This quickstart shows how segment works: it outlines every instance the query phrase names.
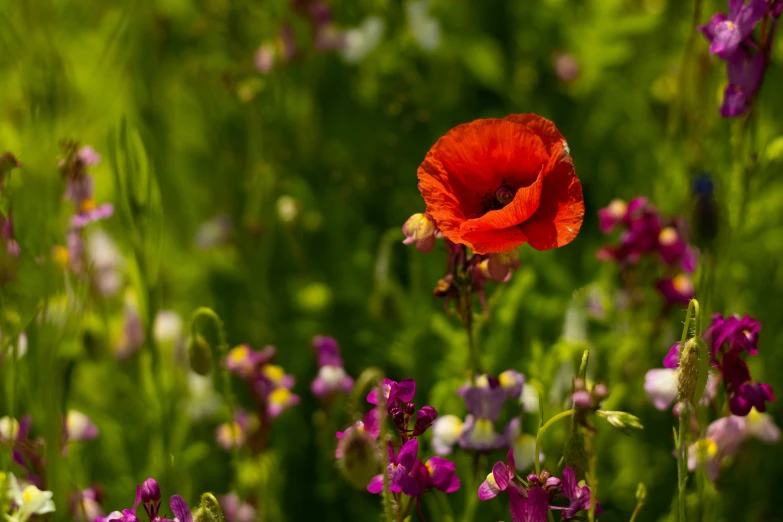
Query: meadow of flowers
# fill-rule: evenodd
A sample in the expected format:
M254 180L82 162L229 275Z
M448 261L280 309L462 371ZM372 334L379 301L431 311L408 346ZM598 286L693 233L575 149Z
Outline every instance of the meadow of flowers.
M8 521L75 520L79 522L474 521L783 521L780 393L783 386L783 119L783 44L777 34L783 0L490 0L479 2L440 0L142 0L116 3L93 0L0 1L0 509Z

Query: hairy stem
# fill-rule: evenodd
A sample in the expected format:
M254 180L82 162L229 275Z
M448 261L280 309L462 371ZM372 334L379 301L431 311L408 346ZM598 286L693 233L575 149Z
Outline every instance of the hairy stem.
M538 431L536 441L535 455L534 456L536 473L540 473L541 469L540 462L540 456L542 440L542 436L548 428L559 420L567 418L573 415L575 411L574 409L569 409L554 416L541 426Z

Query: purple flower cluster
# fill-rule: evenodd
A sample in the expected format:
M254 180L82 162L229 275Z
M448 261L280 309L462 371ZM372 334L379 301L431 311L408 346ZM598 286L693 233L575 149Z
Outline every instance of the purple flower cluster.
M429 429L438 414L434 407L423 406L417 410L413 400L417 386L413 379L405 379L399 382L385 378L368 395L366 399L368 403L374 406L364 417L363 421L359 421L345 431L337 433L338 443L336 453L338 460L345 454L344 441L349 440L349 431L355 430L376 442L380 433L382 420L386 414L391 419L403 443L397 452L389 440L385 449L388 456L387 472L390 492L397 494L404 494L419 501L422 494L434 488L447 493L455 492L460 486L460 480L456 473L455 464L437 455L424 461L419 459L419 437ZM384 489L384 474L379 474L372 477L367 486L367 491L379 495ZM385 403L385 411L379 410Z
M456 392L464 398L468 413L464 421L453 415L445 415L436 420L433 426L432 444L434 452L440 455L450 455L455 445L467 451L488 451L511 448L514 452L519 469L523 469L532 464L534 457L535 441L532 436L521 432L521 417L513 417L500 434L496 428L496 423L506 402L510 401L517 405L524 387L524 376L513 370L508 370L501 373L497 378L486 374L477 376L475 381L462 387Z
M41 438L32 439L30 435L32 424L32 416L24 415L17 420L10 417L0 417L0 442L12 446L12 460L26 472L26 480L38 487L43 487L42 478L45 474L45 461L44 457L45 443Z
M549 470L544 470L539 474L528 474L526 484L516 478L516 465L513 453L510 449L505 462L496 462L492 470L478 489L478 497L482 500L489 500L504 492L508 494L512 519L516 521L531 522L546 522L549 510L556 510L562 512L561 521L577 520L580 512L590 509L591 497L590 487L577 483L575 472L569 466L563 469L562 480L550 474ZM558 494L567 501L567 505L557 506L553 504ZM596 500L596 513L600 514L602 509Z
M311 384L311 392L320 399L327 399L337 394L349 394L353 388L354 380L345 371L338 343L334 338L326 336L316 336L311 340L317 356L319 370L317 376Z
M326 2L319 0L290 0L291 7L305 20L310 29L314 46L317 51L326 51L340 49L345 45L345 33L338 29L333 22L333 14L331 8ZM254 63L256 70L263 74L269 73L277 64L290 62L299 52L294 32L291 25L286 24L281 27L279 36L276 40L264 42L255 52Z
M108 522L112 521L127 522L138 522L139 520L136 514L137 509L140 503L144 506L149 522L192 522L193 518L189 508L184 499L178 495L173 495L170 499L169 505L173 514L177 518L173 519L169 519L160 515L161 494L159 485L156 480L152 478L148 478L140 488L137 484L136 491L136 496L132 509L125 509L121 511L115 511L104 517L95 517L94 522Z
M66 182L65 198L73 203L76 209L76 213L71 220L71 224L74 229L81 229L90 223L108 218L113 214L113 206L109 204L98 205L94 197L94 181L91 175L87 173L87 168L96 165L100 162L101 157L89 144L80 148L73 142L67 142L63 144L64 154L58 165Z
M714 398L717 385L722 381L731 413L736 416L747 416L753 408L759 412L766 412L766 403L775 401L773 390L768 384L757 382L753 380L746 362L741 357L742 353L754 357L758 352L758 335L761 326L759 322L749 316L740 317L735 315L724 318L722 314L713 314L711 326L703 333L709 347L712 366L718 370L720 378L710 376L703 401L710 401ZM664 368L650 370L645 377L645 389L656 408L663 410L669 407L677 396L677 374L679 362L680 342L673 345L663 361Z
M682 219L665 219L656 208L644 197L637 197L627 203L618 199L613 200L607 207L599 210L599 222L601 230L604 234L609 234L619 227L622 229L618 244L606 245L599 250L597 255L600 260L614 260L625 273L645 259L653 259L661 263L667 274L656 281L655 286L662 295L668 305L681 304L686 306L694 294L694 288L690 277L697 265L697 250L688 243L688 233Z
M692 471L703 465L707 474L713 481L717 479L721 466L726 459L738 452L743 442L749 438L755 438L767 443L777 443L781 437L781 431L775 424L771 416L754 411L750 415L741 417L732 415L718 419L709 425L704 436L689 447L688 467Z
M113 213L113 206L109 203L98 205L94 197L94 179L87 171L88 167L92 167L100 162L101 157L89 144L80 148L76 142L69 141L62 144L63 155L57 164L66 183L65 198L73 203L76 211L71 220L70 227L66 235L66 246L57 246L53 248L52 257L55 262L64 268L68 267L77 274L84 274L87 263L83 234L83 230L88 224L109 218Z
M772 44L773 37L780 11L781 3L777 0L736 0L728 0L728 14L720 13L714 14L707 24L697 27L710 43L710 53L716 55L727 63L728 84L725 89L723 103L720 109L721 116L725 118L741 116L750 110L753 98L758 90L767 64L767 57ZM771 30L763 35L760 43L755 40L752 34L755 26L766 17L770 17Z
M712 318L712 324L705 332L704 336L710 347L713 362L720 371L731 411L734 415L745 416L754 408L760 412L766 411L766 402L773 402L775 398L772 388L767 384L753 381L747 363L739 356L746 352L750 357L758 354L758 336L761 326L758 321L746 315L741 318L737 316L724 317L717 312Z
M300 403L300 397L292 391L296 381L294 376L286 373L282 367L271 363L277 350L272 346L267 346L258 351L246 344L240 344L227 353L224 363L229 371L244 380L256 404L256 410L263 436L268 428L268 420L276 418L286 410ZM252 418L238 410L231 425L226 425L222 434L218 431L218 438L223 440L222 446L231 447L235 444L243 444L251 435Z

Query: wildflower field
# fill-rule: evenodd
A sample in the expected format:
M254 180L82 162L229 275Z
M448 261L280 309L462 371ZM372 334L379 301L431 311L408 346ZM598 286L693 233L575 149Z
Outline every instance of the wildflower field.
M474 521L783 522L780 395L783 385L783 40L777 33L783 0L132 0L0 0L0 509L8 522L75 520L81 522Z

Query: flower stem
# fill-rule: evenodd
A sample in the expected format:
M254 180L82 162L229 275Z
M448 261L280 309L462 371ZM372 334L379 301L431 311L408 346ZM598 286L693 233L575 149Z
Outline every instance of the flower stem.
M384 448L383 455L383 471L384 493L384 510L386 522L394 522L394 518L393 509L391 503L391 493L389 489L390 485L388 468L389 462L388 452ZM388 436L386 439L388 445Z
M541 426L538 431L536 441L535 455L534 456L536 473L540 473L541 469L540 462L540 455L542 440L542 436L547 429L553 424L559 420L567 418L573 415L575 411L574 409L569 409L554 416Z
M685 492L687 484L687 451L686 434L689 418L689 407L687 404L681 408L680 415L677 449L678 459L678 504L679 522L686 522L686 511Z
M472 373L471 380L475 382L476 376L483 373L481 366L477 345L474 338L472 312L471 293L469 288L460 291L459 300L459 313L468 338L469 356Z
M687 467L688 454L687 439L687 432L690 420L690 413L692 405L688 403L688 398L681 398L682 402L679 421L679 429L676 446L678 463L678 504L679 522L686 522L685 494L687 485L688 474ZM685 342L688 335L691 319L694 323L694 336L696 339L700 338L701 332L701 312L699 302L695 299L691 299L687 310L682 332L680 346L680 353L682 354L685 348Z
M586 450L589 456L589 477L588 484L590 488L590 504L588 508L588 522L595 522L596 509L597 503L598 480L597 473L597 459L594 444L595 433L590 430L586 430Z

